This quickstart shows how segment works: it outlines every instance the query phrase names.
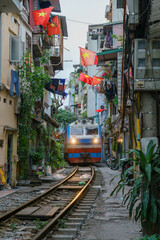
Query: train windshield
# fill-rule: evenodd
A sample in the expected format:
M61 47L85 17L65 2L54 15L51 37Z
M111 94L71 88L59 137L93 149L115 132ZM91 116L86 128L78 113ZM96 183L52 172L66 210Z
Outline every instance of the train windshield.
M86 127L86 135L98 135L98 127Z
M83 135L83 128L81 127L75 127L77 128L72 127L71 130L71 135Z

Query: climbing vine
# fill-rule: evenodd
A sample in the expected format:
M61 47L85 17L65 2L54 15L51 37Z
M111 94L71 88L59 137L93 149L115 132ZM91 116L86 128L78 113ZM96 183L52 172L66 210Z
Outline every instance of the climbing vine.
M18 146L19 162L20 174L23 178L24 177L29 169L29 157L30 141L35 137L36 133L33 127L32 120L34 116L34 110L36 102L41 101L42 97L43 97L45 84L49 82L50 81L50 77L46 71L45 73L43 67L34 66L33 60L30 56L29 52L28 51L24 57L24 62L23 66L19 67L20 85L22 102L21 103L21 110L19 118L19 131ZM44 62L44 57L42 57L42 58Z

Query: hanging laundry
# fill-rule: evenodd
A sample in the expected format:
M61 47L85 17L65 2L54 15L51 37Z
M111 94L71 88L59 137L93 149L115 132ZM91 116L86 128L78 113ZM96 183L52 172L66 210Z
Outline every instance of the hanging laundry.
M16 95L19 96L20 96L20 92L19 81L18 73L15 71L11 70L11 77L10 92L11 97L13 95L14 87L15 86Z
M115 83L108 81L105 83L105 94L107 98L108 101L109 99L109 101L114 99L117 94L117 89Z

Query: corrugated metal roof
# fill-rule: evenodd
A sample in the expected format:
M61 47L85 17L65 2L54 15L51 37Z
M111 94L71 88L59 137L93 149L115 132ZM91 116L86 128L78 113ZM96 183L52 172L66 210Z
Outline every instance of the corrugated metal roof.
M124 22L122 21L117 21L113 22L108 22L102 25L104 26L108 26L113 25L122 24Z
M98 64L97 64L98 66L105 62L105 61L116 60L117 60L117 54L118 52L122 52L124 50L121 48L118 48L114 49L111 50L110 48L109 50L98 53L97 52L98 60Z

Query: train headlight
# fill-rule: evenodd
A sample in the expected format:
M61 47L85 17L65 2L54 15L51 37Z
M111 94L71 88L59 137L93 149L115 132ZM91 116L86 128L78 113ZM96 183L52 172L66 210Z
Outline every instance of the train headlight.
M94 138L93 141L95 144L99 142L98 138Z
M76 138L71 138L71 142L72 144L76 144Z

